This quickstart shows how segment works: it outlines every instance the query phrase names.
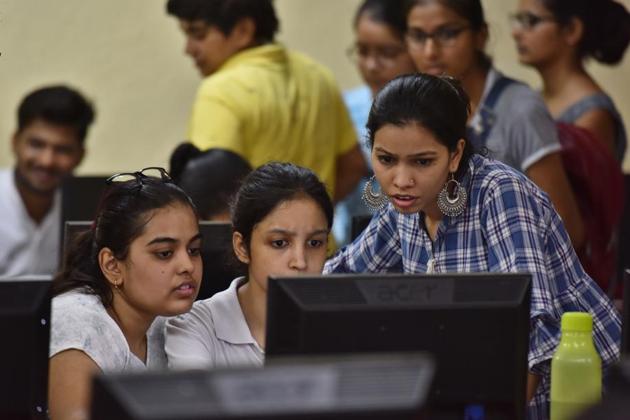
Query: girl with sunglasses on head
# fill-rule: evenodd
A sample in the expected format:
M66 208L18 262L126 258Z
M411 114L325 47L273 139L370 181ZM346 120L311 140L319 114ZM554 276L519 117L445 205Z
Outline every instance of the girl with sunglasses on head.
M592 58L601 63L613 65L621 62L630 40L630 14L622 4L612 0L520 0L517 13L513 17L513 36L516 42L520 62L537 70L543 79L543 97L555 119L582 127L588 130L605 145L619 162L623 160L627 139L622 119L612 100L585 69L585 60Z
M92 228L78 235L65 256L62 270L53 281L52 317L50 346L49 397L50 414L53 419L82 419L88 417L92 376L99 372L124 372L166 367L162 316L172 316L186 312L191 308L200 284L202 269L198 220L195 207L185 193L173 183L163 169L149 168L140 172L116 175L108 179Z
M539 95L522 83L506 83L508 79L493 67L491 60L484 51L488 36L488 28L480 0L410 0L407 16L407 41L409 52L419 71L434 75L446 75L458 78L470 98L472 111L467 122L470 141L478 150L485 148L490 156L520 170L550 196L551 200L561 216L574 246L581 246L584 240L584 228L581 216L561 159L561 149L554 122Z
M404 39L406 30L405 0L363 0L356 13L353 22L355 42L348 50L348 56L355 63L364 82L362 86L344 92L344 101L349 111L365 157L368 163L370 152L366 140L365 125L374 95L389 81L399 75L415 72L415 66L408 53ZM352 217L368 215L370 211L363 204L360 198L364 185L368 178L364 178L353 192L336 206L333 233L338 245L346 245L350 240Z
M382 190L377 194L369 185L364 198L377 212L362 235L326 263L324 273L402 272L407 273L490 272L523 272L532 274L528 383L529 419L548 418L550 360L559 341L561 315L567 311L589 311L594 317L594 339L605 369L619 358L620 318L611 301L582 269L563 224L547 195L521 173L502 163L474 154L465 132L470 108L467 95L454 79L423 74L397 77L383 88L375 98L367 124L375 178Z
M250 365L261 366L264 360L267 293L268 276L276 275L320 274L326 258L327 239L332 225L333 207L324 185L312 171L289 163L268 163L250 173L243 181L232 206L233 248L238 261L246 266L247 276L234 279L228 289L206 300L196 302L189 313L170 319L166 327L166 350L169 366L175 368L202 368Z

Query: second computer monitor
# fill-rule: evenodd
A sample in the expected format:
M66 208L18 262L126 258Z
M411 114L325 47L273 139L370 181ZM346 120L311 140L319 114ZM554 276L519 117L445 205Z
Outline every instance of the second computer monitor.
M460 274L456 275L345 275L287 278L271 278L269 282L266 345L266 356L348 353L387 351L427 351L433 354L438 364L430 401L437 407L463 407L469 404L480 403L506 414L493 417L524 419L529 333L530 274Z
M208 370L148 372L100 375L95 378L92 405L92 420L124 419L129 420L335 420L342 419L365 420L424 420L423 409L434 369L431 358L424 354L409 353L401 354L380 353L373 355L330 357L278 358L263 369L256 367L237 367Z
M4 338L0 350L0 419L22 420L47 419L47 399L50 311L50 288L51 280L49 276L30 276L17 278L0 278L0 336Z

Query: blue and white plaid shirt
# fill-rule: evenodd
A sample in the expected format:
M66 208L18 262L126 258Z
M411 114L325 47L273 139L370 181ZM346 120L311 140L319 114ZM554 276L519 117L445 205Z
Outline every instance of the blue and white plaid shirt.
M474 155L469 162L469 170L462 180L462 186L467 189L469 200L466 210L458 217L445 216L439 224L435 240L431 240L424 226L423 216L419 214L403 214L396 211L391 204L376 214L360 237L337 253L325 266L324 273L401 272L409 273L444 272L523 272L532 273L531 319L528 361L530 371L542 377L537 393L528 408L528 418L533 419L547 419L549 415L550 362L560 338L560 320L563 313L569 311L591 312L594 323L594 340L605 369L619 359L621 331L620 316L610 300L584 271L575 253L563 224L547 195L520 173L499 162Z

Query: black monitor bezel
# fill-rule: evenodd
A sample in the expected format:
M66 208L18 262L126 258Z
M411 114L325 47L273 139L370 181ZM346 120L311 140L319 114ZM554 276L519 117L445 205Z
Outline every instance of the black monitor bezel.
M334 419L345 418L373 420L416 419L423 412L434 371L433 358L425 353L388 353L353 355L335 355L295 358L277 358L265 367L237 366L195 370L102 374L96 375L93 381L92 418L96 420L119 418L138 420L147 419L181 420L222 419L249 420L294 419ZM361 388L372 394L382 392L382 400L366 400L365 393L361 393ZM318 396L327 395L316 404L310 397ZM194 403L190 405L181 399L194 399ZM151 387L157 387L158 393L150 393Z
M0 318L9 317L8 322L19 322L20 330L17 336L8 337L3 345L5 349L9 346L20 346L9 351L12 354L20 354L25 360L16 360L8 357L0 357L2 363L6 363L2 370L8 372L13 372L8 375L0 374L0 418L23 419L47 419L48 362L49 358L51 306L51 276L23 276L19 277L0 277L0 288L15 288L12 294L14 300L17 293L24 293L24 298L20 307L10 309L6 307L0 308ZM3 321L0 321L0 331L2 328ZM12 329L8 327L7 332Z
M321 348L311 352L303 348L294 352L278 349L274 342L279 335L274 330L275 326L284 322L281 317L291 317L294 313L281 309L274 311L278 294L285 294L287 290L280 290L285 286L290 290L295 281L307 281L332 282L336 280L343 282L370 281L377 279L387 282L398 279L406 281L425 280L443 280L447 278L462 280L475 279L499 279L503 281L510 281L519 280L521 288L518 295L518 303L508 302L497 302L493 303L481 302L458 305L457 310L477 310L483 307L493 307L500 310L512 311L521 334L515 337L513 345L522 349L518 355L514 355L514 369L522 373L513 378L510 393L511 397L509 402L497 402L492 404L505 406L523 407L522 411L514 414L515 418L524 418L524 409L526 405L527 359L529 339L529 311L531 287L531 275L519 273L461 273L439 274L409 274L388 273L384 274L340 274L320 276L270 277L267 290L268 294L266 343L266 355L267 359L279 356L295 356L311 354L321 354ZM453 401L445 397L441 398L434 393L431 398L434 405L452 405ZM320 304L309 310L324 312L339 310L339 306ZM293 330L289 328L279 334L287 335L300 334L297 325ZM404 305L396 304L394 310L401 310L405 309ZM406 349L390 348L386 351L401 351ZM331 346L331 352L339 353L339 350ZM356 312L371 306L366 304L363 309L355 308ZM380 310L388 310L386 305L381 305ZM424 304L424 308L429 309L431 305ZM437 375L441 375L438 361L438 371ZM418 352L427 349L415 348ZM371 310L376 311L376 307L372 305ZM414 309L413 304L406 309ZM298 310L307 311L307 307ZM440 309L438 304L434 309ZM295 305L302 305L299 301ZM373 347L369 351L376 351ZM300 321L293 324L298 325Z

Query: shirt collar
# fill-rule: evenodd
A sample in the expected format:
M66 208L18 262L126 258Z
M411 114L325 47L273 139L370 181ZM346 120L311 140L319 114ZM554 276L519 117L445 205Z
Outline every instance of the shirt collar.
M258 345L252 336L244 316L242 309L238 300L237 291L247 280L245 277L240 277L232 281L228 289L223 292L214 295L210 302L210 308L212 315L217 338L232 344L251 344Z
M260 64L266 64L283 63L287 61L287 51L281 44L275 43L270 43L255 47L247 48L235 54L225 61L218 71L222 71L228 69L238 66L245 62L257 62Z

